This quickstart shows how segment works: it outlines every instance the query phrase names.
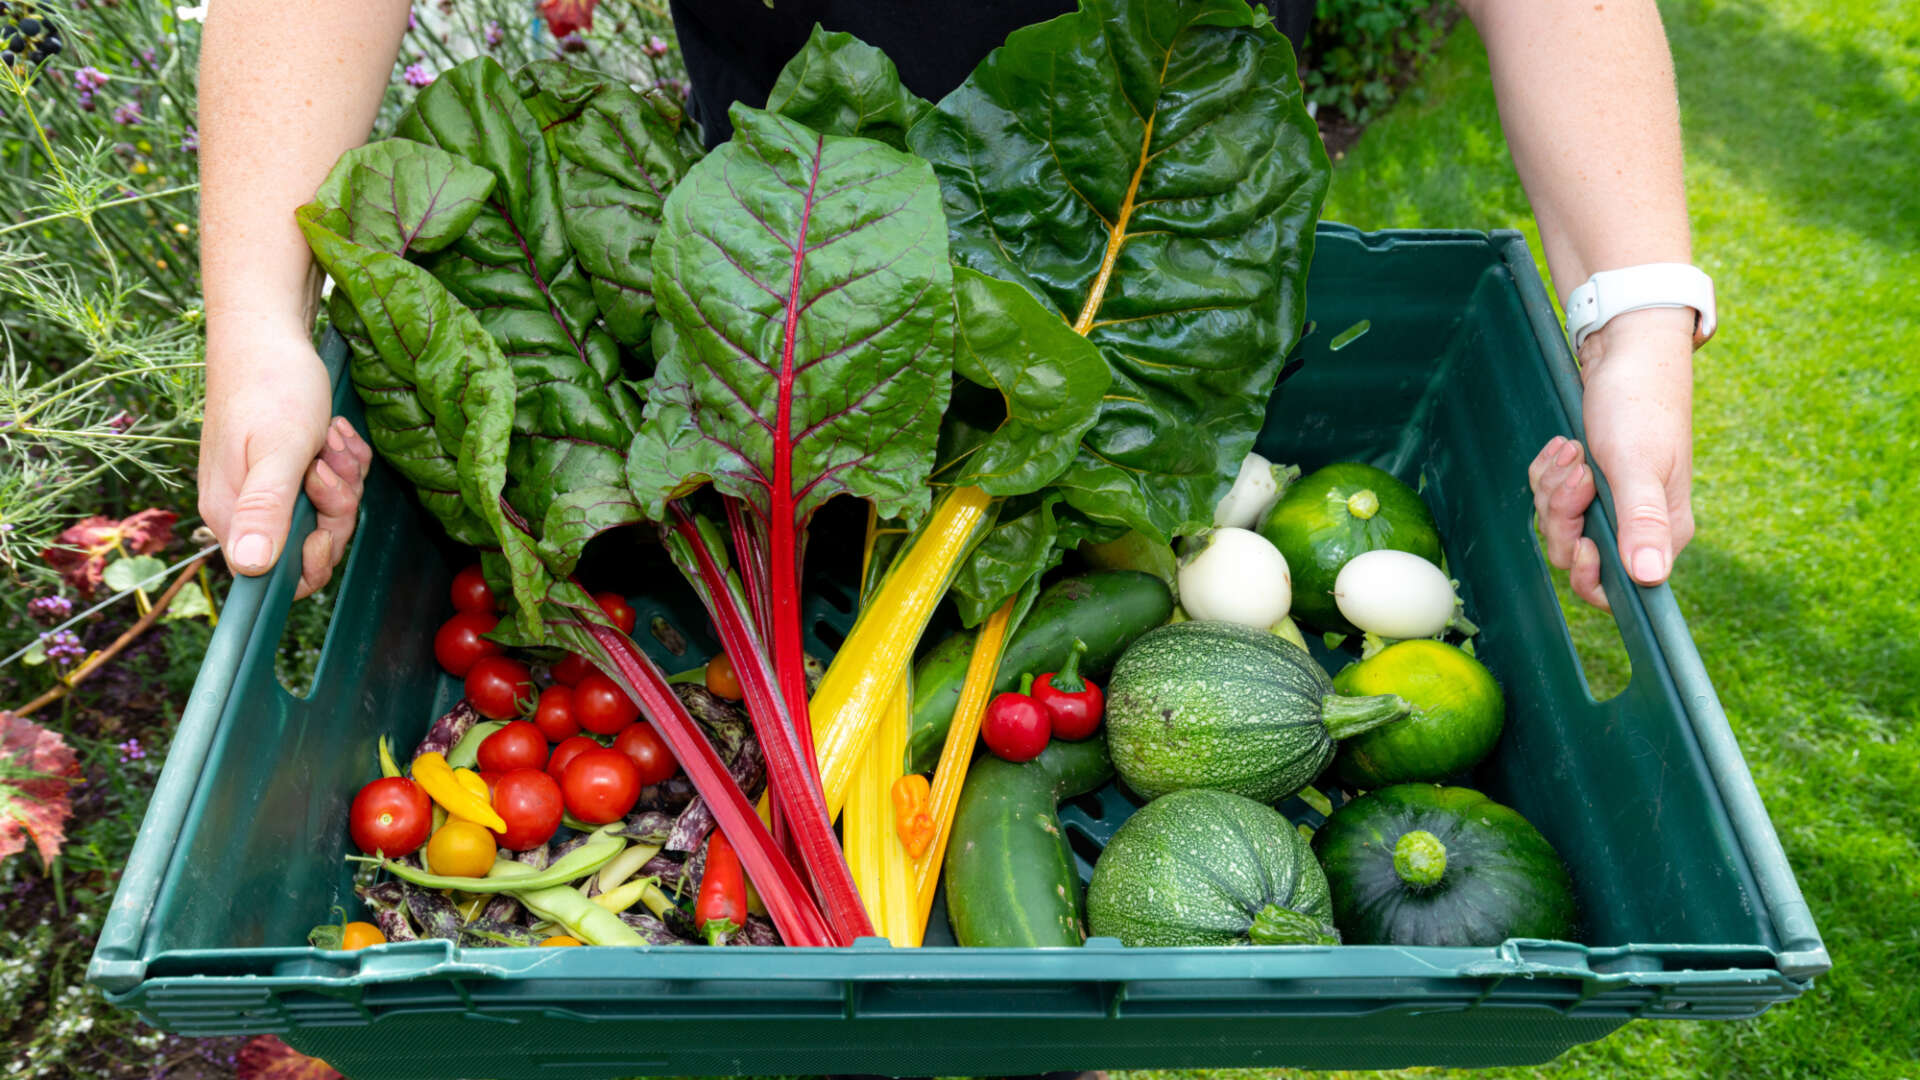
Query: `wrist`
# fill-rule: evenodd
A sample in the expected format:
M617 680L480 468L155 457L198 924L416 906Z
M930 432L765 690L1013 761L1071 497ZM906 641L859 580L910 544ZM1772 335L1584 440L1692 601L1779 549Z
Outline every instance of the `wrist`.
M1579 355L1583 379L1589 378L1602 367L1616 367L1627 363L1691 372L1691 360L1694 349L1695 312L1686 308L1652 308L1620 314L1588 336L1581 347Z

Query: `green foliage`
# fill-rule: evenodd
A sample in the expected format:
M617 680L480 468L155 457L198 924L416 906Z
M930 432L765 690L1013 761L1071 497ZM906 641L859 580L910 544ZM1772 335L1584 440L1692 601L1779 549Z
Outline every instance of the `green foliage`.
M1319 0L1303 50L1302 77L1308 100L1350 124L1366 125L1391 103L1401 85L1439 45L1444 37L1443 11L1451 6L1451 0Z

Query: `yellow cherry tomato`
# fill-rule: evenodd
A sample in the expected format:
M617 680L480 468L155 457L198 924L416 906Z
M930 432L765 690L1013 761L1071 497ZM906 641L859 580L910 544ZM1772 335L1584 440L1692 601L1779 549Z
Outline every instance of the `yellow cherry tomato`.
M362 921L354 921L346 924L343 929L342 949L349 951L384 943L388 941L382 931L374 924Z
M427 861L434 874L457 877L484 877L493 864L497 853L497 845L494 837L484 826L458 818L450 820L436 831L429 841L426 850Z

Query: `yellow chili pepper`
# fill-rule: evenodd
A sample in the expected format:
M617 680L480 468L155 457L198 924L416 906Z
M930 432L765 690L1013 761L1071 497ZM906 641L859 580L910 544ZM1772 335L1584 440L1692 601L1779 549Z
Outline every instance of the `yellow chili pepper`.
M484 779L471 769L462 767L453 769L455 778L463 788L482 799L490 802L491 793Z
M929 806L931 788L926 778L919 774L907 774L897 779L890 790L895 817L895 829L901 843L912 857L918 859L925 853L933 838L934 825Z
M381 775L386 778L394 778L403 775L392 753L388 737L382 734L378 743L378 756Z
M492 808L484 794L478 794L468 789L440 752L430 752L417 757L413 764L413 777L436 803L445 808L451 816L465 819L484 826L496 832L505 832L506 824Z

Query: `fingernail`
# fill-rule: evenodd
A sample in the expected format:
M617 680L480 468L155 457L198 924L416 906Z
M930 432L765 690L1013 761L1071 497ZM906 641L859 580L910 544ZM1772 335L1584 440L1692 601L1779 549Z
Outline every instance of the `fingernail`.
M316 474L325 486L336 489L341 484L341 479L337 472L323 460L315 462L314 468Z
M1579 454L1579 449L1576 443L1568 441L1560 450L1556 456L1557 463L1562 466L1566 466L1576 460Z
M271 556L272 547L271 542L264 534L251 533L243 536L232 546L231 554L234 565L243 570L260 570L265 568Z
M1666 569L1666 557L1657 549L1649 547L1639 549L1635 554L1633 560L1633 572L1636 580L1644 584L1651 584L1663 579Z
M346 446L344 435L339 429L339 425L337 424L329 429L327 440L328 446L336 453L344 451Z

